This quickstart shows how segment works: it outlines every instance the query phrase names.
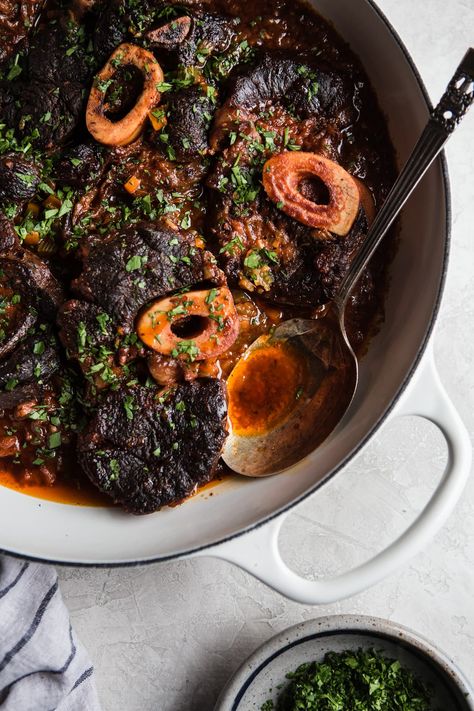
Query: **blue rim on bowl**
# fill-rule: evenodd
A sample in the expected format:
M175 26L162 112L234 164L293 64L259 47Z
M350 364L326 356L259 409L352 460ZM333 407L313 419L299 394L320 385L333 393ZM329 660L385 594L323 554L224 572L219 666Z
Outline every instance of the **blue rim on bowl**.
M398 659L433 689L434 708L452 711L474 711L474 698L472 689L462 673L451 660L433 643L404 626L377 617L348 615L337 615L310 620L283 631L264 644L245 661L228 683L218 700L214 711L260 711L261 705L268 699L276 700L287 673L294 670L303 662L322 659L326 652L372 647L390 657Z

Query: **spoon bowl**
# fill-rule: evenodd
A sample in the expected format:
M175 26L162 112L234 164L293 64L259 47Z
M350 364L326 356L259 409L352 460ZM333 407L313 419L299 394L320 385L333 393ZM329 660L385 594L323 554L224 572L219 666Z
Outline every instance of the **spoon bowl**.
M255 341L235 367L228 379L229 414L232 427L223 452L224 461L236 472L249 476L267 476L284 470L306 455L325 440L341 419L352 401L357 386L358 372L357 359L348 341L344 326L340 322L340 315L335 305L331 304L317 320L293 319L278 325L270 336L262 336ZM273 401L279 406L276 412L273 408L266 420L252 426L238 416L239 400L252 410L252 401L259 390L258 375L248 369L248 365L252 358L267 354L277 348L287 362L296 366L292 369L300 375L289 385L288 378L283 377L284 368L274 368L274 363L265 359L271 371L272 386L270 399L268 389L264 389L266 412Z

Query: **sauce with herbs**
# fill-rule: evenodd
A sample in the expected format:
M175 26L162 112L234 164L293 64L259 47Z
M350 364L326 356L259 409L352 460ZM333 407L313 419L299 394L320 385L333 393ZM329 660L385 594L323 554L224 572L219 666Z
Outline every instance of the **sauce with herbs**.
M298 354L297 350L285 343L279 342L261 349L257 347L239 362L228 381L229 403L229 416L234 433L241 435L254 435L263 433L282 422L294 407L294 403L302 391L306 377L306 361Z

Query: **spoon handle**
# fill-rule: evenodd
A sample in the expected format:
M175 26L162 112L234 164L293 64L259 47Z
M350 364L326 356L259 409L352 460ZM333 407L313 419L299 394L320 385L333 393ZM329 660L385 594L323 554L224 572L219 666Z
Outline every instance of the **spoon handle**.
M412 153L397 179L376 217L361 248L341 284L337 300L339 307L343 309L351 291L374 252L415 188L442 149L444 145L474 100L474 49L470 48L455 73L439 103L433 111L425 128Z

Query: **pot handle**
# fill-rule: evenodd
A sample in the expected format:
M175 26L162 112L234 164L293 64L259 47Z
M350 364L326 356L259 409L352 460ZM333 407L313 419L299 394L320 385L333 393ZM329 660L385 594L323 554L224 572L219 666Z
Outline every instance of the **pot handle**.
M448 462L440 483L429 501L418 517L401 536L384 550L354 569L334 577L312 581L304 579L291 570L282 559L278 544L279 531L285 518L285 514L251 532L219 545L202 554L224 559L237 565L288 598L307 605L326 604L335 602L359 593L389 575L423 549L443 525L451 513L460 497L469 476L472 456L471 442L465 427L441 383L430 352L428 352L403 400L397 408L396 416L416 415L426 418L438 426L446 438L448 449Z

